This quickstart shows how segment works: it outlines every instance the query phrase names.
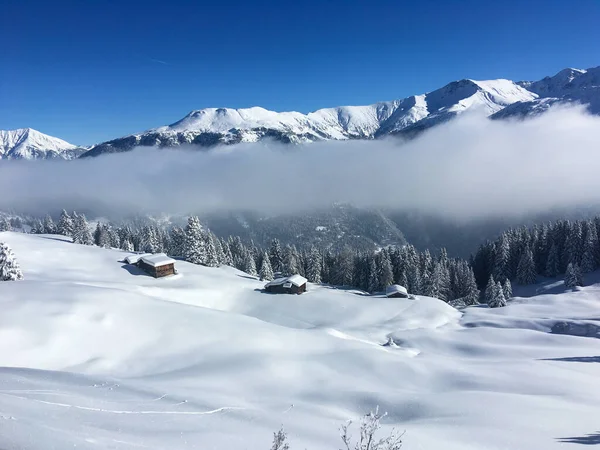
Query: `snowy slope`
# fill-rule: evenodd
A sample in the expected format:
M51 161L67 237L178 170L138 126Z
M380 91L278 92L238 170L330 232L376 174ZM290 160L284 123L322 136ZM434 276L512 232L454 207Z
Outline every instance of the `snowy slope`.
M551 77L546 77L541 80L533 82L524 81L516 84L540 96L537 100L516 103L497 113L491 118L500 119L512 117L520 118L530 116L534 116L544 112L552 106L578 103L586 105L591 114L600 114L600 67L585 70L568 68L561 71Z
M584 288L581 292L542 295L531 299L519 299L504 309L473 308L462 314L436 299L392 300L310 285L308 293L300 296L267 295L257 291L263 284L231 268L206 268L179 262L177 276L157 280L121 266L125 252L73 245L59 237L0 233L0 240L11 244L26 276L26 281L0 283L0 449L80 448L85 449L269 449L272 432L284 424L294 449L340 449L337 427L378 404L390 414L383 424L405 430L405 448L426 450L535 449L570 448L562 441L583 441L597 430L599 364L600 339L549 332L558 329L598 330L599 286ZM398 347L380 346L391 335Z
M0 130L0 159L48 159L53 158L72 159L78 156L85 151L61 139L46 135L30 128L10 130Z
M244 109L212 108L194 111L173 124L100 144L93 148L83 156L97 156L101 154L127 151L137 146L149 146L174 147L184 144L207 146L272 139L287 143L311 142L321 140L367 139L428 128L438 123L444 122L468 110L479 110L488 116L515 102L526 102L535 99L537 95L508 80L492 80L486 81L460 80L427 94L365 106L348 106L321 109L307 114L296 112L276 112L257 107Z

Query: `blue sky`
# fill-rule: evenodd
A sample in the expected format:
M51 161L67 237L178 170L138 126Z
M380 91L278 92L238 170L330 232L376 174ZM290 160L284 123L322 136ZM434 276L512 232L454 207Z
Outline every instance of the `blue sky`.
M31 127L79 145L86 145L174 122L192 110L207 107L246 107L259 105L269 109L307 112L324 107L352 104L366 104L430 91L458 78L538 79L567 67L585 68L600 65L600 0L559 1L555 0L451 1L416 0L274 1L269 0L213 2L197 1L54 1L4 0L2 9L3 23L0 32L0 129Z

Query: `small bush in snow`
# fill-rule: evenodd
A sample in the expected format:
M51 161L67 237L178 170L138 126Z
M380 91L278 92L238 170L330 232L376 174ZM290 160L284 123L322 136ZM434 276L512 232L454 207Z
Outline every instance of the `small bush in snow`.
M289 445L287 442L287 434L283 428L283 426L278 432L274 433L273 442L271 449L272 450L289 450Z
M0 281L15 281L23 279L23 275L18 263L15 258L14 254L8 245L4 243L0 243Z
M373 412L371 412L362 417L360 425L360 430L358 438L354 439L350 433L350 428L353 421L349 421L340 428L340 436L344 444L345 450L399 450L402 446L402 438L403 434L394 430L388 435L380 438L376 435L381 427L380 421L387 413L380 413L378 408ZM289 450L289 445L287 441L287 435L282 427L278 432L274 433L273 442L271 450Z

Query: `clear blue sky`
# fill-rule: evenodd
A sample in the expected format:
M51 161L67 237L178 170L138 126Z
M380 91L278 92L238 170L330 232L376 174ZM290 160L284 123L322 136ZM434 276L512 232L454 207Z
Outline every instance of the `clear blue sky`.
M192 110L207 107L246 107L258 105L275 110L311 111L322 107L371 103L430 91L458 78L538 79L567 67L587 68L600 65L600 0L504 0L500 1L472 0L317 0L299 1L271 0L183 1L3 0L0 35L0 129L31 127L77 144L86 145L176 121Z

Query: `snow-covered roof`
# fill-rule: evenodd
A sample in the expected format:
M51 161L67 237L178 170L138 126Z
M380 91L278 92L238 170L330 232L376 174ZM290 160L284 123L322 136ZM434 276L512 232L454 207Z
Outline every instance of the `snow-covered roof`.
M386 296L389 296L397 293L401 293L407 295L408 295L408 292L406 288L400 285L394 284L396 285L391 285L386 287Z
M307 279L297 274L291 276L279 278L269 282L265 286L265 287L282 285L288 282L298 287L304 285L307 281Z
M135 264L143 257L151 256L151 254L149 253L139 253L137 254L129 255L129 256L125 258L125 262L129 264Z
M175 263L175 260L169 257L163 253L154 254L149 256L142 256L140 259L145 263L153 267L157 267L169 264Z

